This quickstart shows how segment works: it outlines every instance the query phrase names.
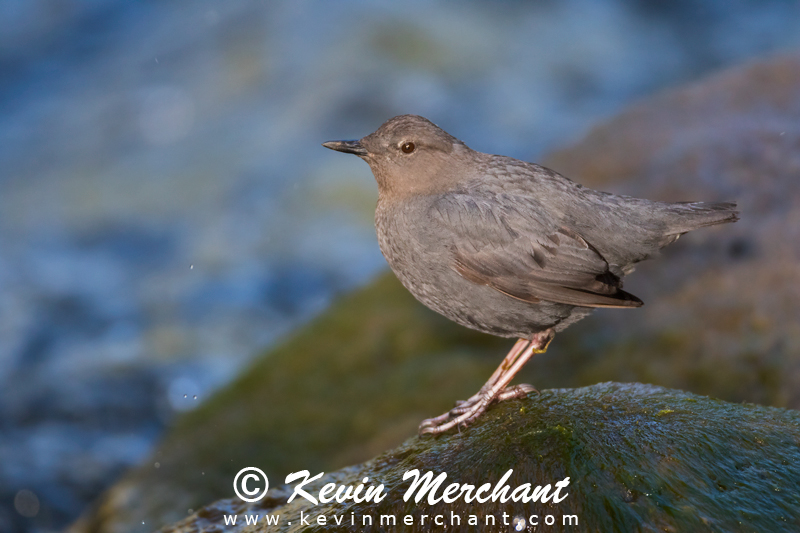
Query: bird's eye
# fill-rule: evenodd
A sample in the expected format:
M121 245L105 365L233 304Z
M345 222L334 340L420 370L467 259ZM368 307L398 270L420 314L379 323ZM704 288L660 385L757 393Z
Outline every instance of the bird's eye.
M407 141L402 144L401 147L402 152L408 154L412 153L415 149L415 145L413 142Z

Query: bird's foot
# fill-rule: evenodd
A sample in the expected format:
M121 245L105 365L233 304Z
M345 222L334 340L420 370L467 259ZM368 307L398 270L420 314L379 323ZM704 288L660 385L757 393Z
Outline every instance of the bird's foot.
M489 403L497 403L508 400L522 398L533 392L540 393L536 388L529 384L520 384L514 386L506 387L497 394ZM470 399L456 402L456 407L450 410L447 414L451 416L457 416L468 410L477 403L487 397L486 391L482 388L478 394L474 395Z
M484 413L491 404L513 399L523 398L532 392L539 392L530 384L520 384L506 387L492 395L490 391L482 389L478 393L467 400L458 402L455 408L437 417L424 420L419 427L419 434L436 434L444 432L458 425L468 425Z
M425 420L419 425L419 434L436 434L444 432L456 426L466 426L479 417L492 403L524 397L531 392L539 392L530 385L524 384L508 386L514 376L534 354L543 353L546 349L553 337L553 330L548 330L533 335L531 339L519 339L512 349L479 392L467 400L456 403L456 407L437 417Z

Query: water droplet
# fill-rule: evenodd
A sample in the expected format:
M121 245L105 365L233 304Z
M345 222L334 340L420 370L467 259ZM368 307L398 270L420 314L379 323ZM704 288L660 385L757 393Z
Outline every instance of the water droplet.
M193 409L197 405L186 401L194 395L198 395L202 390L194 379L185 376L181 376L172 380L169 384L166 393L170 406L176 411L187 411Z
M157 462L154 464L155 468L160 468L160 466L161 466L159 462Z
M516 531L520 531L524 530L526 526L526 522L524 518L520 517L514 517L512 524L515 530Z
M35 493L27 489L23 489L16 493L14 500L14 506L18 513L23 516L28 518L32 518L38 515L40 508L40 503L38 498Z
M194 511L194 510L190 508L189 510L188 508L188 514L192 514Z
M190 265L190 269L193 269L193 265L194 264Z
M194 395L193 398L195 400L197 400L197 395Z

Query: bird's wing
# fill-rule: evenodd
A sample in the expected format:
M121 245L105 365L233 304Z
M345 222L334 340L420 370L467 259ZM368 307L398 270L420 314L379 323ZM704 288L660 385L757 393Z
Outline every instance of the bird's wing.
M476 284L488 286L513 298L534 303L542 300L584 307L611 307L624 308L642 306L641 300L622 290L621 279L610 271L608 263L600 253L576 231L550 221L541 205L535 199L501 194L483 195L451 193L440 197L432 203L429 213L431 220L448 228L454 235L451 247L451 267L464 278Z

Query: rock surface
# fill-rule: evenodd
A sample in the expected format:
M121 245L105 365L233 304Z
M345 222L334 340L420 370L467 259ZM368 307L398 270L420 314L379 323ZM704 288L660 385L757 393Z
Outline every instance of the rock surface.
M226 515L237 515L237 527L224 527L224 531L382 531L380 515L394 515L399 525L407 514L412 516L413 526L398 526L404 531L441 531L430 522L442 514L440 521L450 526L451 512L460 517L460 531L617 531L768 532L797 531L800 526L800 412L752 405L734 404L659 387L634 384L605 383L579 389L544 391L539 395L497 406L467 431L438 438L414 438L368 462L328 474L302 488L315 497L326 483L357 486L368 477L366 486L384 484L387 496L380 503L347 501L315 504L301 497L286 503L294 488L285 486L272 491L260 502L248 505L238 499L216 501L162 533L221 532ZM557 494L563 501L542 503L505 502L465 503L462 497L454 502L403 499L413 480L403 480L405 471L414 470L448 474L435 496L438 500L450 483L494 486L510 468L508 496L521 484L551 485L549 495L555 492L555 483L569 477L569 485ZM541 527L528 524L510 527L515 517L529 521L532 514ZM280 515L278 526L265 526L264 514ZM260 515L258 526L243 526L245 515ZM498 528L486 528L486 515L494 515ZM470 515L475 515L481 527L467 527ZM570 515L577 517L577 526L563 522ZM315 523L319 514L326 516L326 526ZM337 518L351 527L331 527ZM302 511L311 527L299 523Z
M587 185L661 200L739 200L743 218L738 224L691 233L667 249L659 260L644 263L626 282L626 288L646 301L643 309L632 311L600 311L557 337L548 353L533 360L519 379L542 387L577 387L608 380L648 382L736 401L748 401L783 407L800 408L800 267L800 58L794 55L740 68L644 102L592 132L584 141L549 158L545 163ZM414 434L418 420L438 413L476 390L508 349L508 343L455 326L419 306L390 275L335 305L330 311L262 359L206 405L184 417L146 465L128 474L77 527L76 531L128 532L131 524L146 523L142 530L155 529L214 499L230 496L232 476L243 466L258 465L279 478L294 470L329 471L369 459Z

